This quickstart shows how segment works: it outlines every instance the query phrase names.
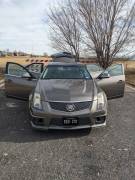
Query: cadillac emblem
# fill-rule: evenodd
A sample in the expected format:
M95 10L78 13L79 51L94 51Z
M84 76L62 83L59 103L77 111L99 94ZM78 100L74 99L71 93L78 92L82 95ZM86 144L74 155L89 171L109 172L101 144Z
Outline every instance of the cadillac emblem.
M75 105L73 104L67 104L66 106L66 110L70 112L73 112L75 109Z

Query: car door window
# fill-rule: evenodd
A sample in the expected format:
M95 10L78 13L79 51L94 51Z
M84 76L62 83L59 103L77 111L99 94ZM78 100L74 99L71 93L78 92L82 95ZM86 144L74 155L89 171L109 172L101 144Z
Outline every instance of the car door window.
M109 73L109 74L111 77L116 76L123 75L124 74L122 64L117 64L113 65L108 68L103 72L105 73Z
M29 64L26 68L30 71L28 72L34 73L38 73L38 74L42 72L42 64L40 63L41 64L36 63L38 64L34 63L30 65Z
M14 76L21 77L26 76L30 77L30 74L21 66L17 64L9 63L8 66L8 74Z
M97 82L99 86L106 94L108 99L116 98L120 97L123 97L124 96L125 82L124 66L121 64L113 64L113 65L109 67L97 78Z

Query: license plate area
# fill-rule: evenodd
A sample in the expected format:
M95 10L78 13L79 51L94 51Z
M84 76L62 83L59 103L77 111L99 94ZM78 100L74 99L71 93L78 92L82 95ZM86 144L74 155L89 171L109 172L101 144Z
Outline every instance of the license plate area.
M64 118L63 120L63 124L68 126L69 125L74 125L74 126L78 125L78 119L76 118Z

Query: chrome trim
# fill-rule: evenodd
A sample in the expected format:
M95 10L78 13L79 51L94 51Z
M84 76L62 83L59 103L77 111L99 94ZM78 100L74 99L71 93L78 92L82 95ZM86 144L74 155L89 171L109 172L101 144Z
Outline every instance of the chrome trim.
M34 118L45 118L43 117L39 116L41 117L33 115L32 111L30 109L30 115Z
M84 101L54 101L48 100L50 101L44 101L42 102L52 103L50 102L59 103L66 103L69 104L67 103L73 104L71 103L76 103L83 102L81 103L88 102L93 102L98 100L94 100Z
M105 122L101 124L95 124L90 127L96 128L101 127L105 127L106 125L106 119Z

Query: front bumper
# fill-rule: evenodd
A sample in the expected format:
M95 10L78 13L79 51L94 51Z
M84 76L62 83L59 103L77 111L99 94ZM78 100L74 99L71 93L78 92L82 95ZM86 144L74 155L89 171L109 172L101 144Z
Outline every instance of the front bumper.
M89 125L74 126L73 128L73 126L69 127L63 126L51 126L47 127L45 126L35 125L31 120L31 124L32 128L39 130L50 130L48 129L53 130L73 130L86 129L99 127L103 127L106 126L106 119L105 122L101 124Z
M55 129L64 130L72 130L85 129L93 127L99 127L104 126L106 125L107 107L107 103L105 103L105 105L103 109L99 111L98 109L97 111L97 101L93 101L91 109L87 109L79 111L73 112L67 112L55 110L51 108L48 102L42 102L44 103L43 105L44 109L41 111L38 110L33 108L30 105L30 118L31 126L36 129L43 130ZM76 125L64 125L63 123L63 119L66 118L72 118L70 117L77 118L79 123Z

